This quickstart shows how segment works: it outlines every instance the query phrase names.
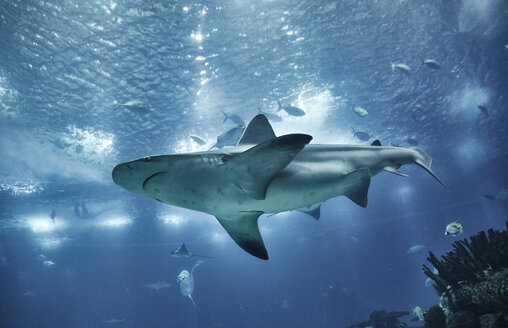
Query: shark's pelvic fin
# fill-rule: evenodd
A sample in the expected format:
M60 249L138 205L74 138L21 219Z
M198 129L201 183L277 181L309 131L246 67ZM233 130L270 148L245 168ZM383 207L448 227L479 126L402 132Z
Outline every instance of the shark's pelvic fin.
M322 203L320 202L309 207L300 209L297 211L307 214L311 216L315 219L318 220L320 219L321 207Z
M407 174L401 173L403 172L398 171L398 169L400 166L401 165L397 165L395 166L387 166L383 168L386 171L400 176L407 177Z
M275 138L276 136L270 124L264 114L259 114L251 120L244 132L237 145L249 145L247 144L256 145L266 141Z
M229 178L232 184L251 197L260 200L264 199L268 187L275 175L289 164L303 147L309 143L312 137L304 134L289 134L266 141L244 152L233 157L223 166L228 172Z
M268 254L258 227L258 219L262 212L254 211L250 212L245 212L235 213L233 218L225 218L217 217L217 219L232 238L240 247L249 253L263 260L268 260Z
M192 302L192 303L195 307L196 305L190 293L188 296Z
M348 174L341 179L341 184L343 181L345 185L350 185L355 187L344 195L347 197L358 205L366 208L368 199L367 198L368 190L370 185L371 177L370 172L368 168L362 168Z

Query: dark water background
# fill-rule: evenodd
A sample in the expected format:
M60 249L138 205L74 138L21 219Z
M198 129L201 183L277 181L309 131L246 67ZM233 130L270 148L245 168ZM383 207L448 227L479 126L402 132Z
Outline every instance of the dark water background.
M440 300L432 287L426 287L421 267L429 250L439 255L450 249L454 238L443 234L446 224L459 218L466 230L461 238L487 228L503 228L508 208L507 200L488 200L482 195L498 193L508 182L507 120L508 64L508 3L500 0L428 1L138 1L1 1L0 10L0 327L340 327L366 319L372 310L408 310L417 305L425 309ZM383 173L373 178L366 210L342 197L325 202L319 222L297 211L259 220L270 258L266 263L246 254L226 235L214 217L165 205L130 193L113 184L110 175L115 164L150 154L208 150L218 135L235 126L229 121L224 124L222 110L250 121L259 108L282 116L282 122L272 124L277 135L298 131L314 135L313 143L368 144L354 137L353 128L385 143L408 147L411 138L434 158L433 169L450 187L446 191L419 167L402 167L408 178ZM185 241L191 252L213 256L195 270L195 306L179 293L176 277L181 270L192 268L197 259L174 259L168 253ZM117 105L135 99L154 106L151 114L134 113ZM277 100L303 108L307 115L295 118L277 110ZM75 204L85 202L92 219L77 218L74 213ZM391 63L410 65L411 74L391 70ZM172 286L155 291L146 285L163 280ZM420 62L430 57L442 66L435 71ZM358 105L370 113L361 119L350 109ZM406 253L413 244L426 246L420 254ZM208 143L199 147L188 136L198 135ZM56 210L55 225L50 221L50 211ZM476 108L485 105L488 115Z

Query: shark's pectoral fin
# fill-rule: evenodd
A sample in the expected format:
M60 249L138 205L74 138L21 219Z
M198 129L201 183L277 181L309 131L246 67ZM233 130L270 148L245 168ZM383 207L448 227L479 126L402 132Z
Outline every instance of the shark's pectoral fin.
M407 174L402 173L397 169L401 166L399 165L393 166L387 166L383 168L386 171L400 176L407 177Z
M348 174L341 179L341 182L344 182L345 185L349 185L351 186L349 190L345 195L347 197L358 205L366 208L368 199L367 198L368 191L370 184L371 176L370 172L368 168L362 168Z
M254 212L243 212L235 213L234 217L227 217L225 218L217 217L217 219L232 238L240 247L249 253L261 259L266 260L268 259L268 254L258 227L258 219L262 212L252 211Z
M251 197L260 200L265 198L267 188L276 174L289 164L303 147L309 143L312 137L304 134L289 134L269 140L251 148L246 151L231 158L224 167L227 172L228 178L233 185L237 187L240 191L245 193Z

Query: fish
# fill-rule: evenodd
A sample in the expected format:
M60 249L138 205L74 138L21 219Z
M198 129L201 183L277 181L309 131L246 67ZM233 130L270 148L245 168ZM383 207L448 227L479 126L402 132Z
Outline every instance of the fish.
M241 126L237 126L225 132L217 137L217 141L215 145L210 148L209 150L215 147L220 149L225 147L228 146L232 146L236 145L238 141L244 132L246 128Z
M192 295L194 288L194 281L193 272L197 267L203 263L202 259L201 261L200 259L193 267L190 271L190 272L186 270L182 270L178 276L177 277L177 282L180 288L180 291L183 296L187 296L192 302L194 306L196 305L192 297Z
M477 108L487 117L489 117L489 111L487 107L483 105L478 105Z
M282 109L292 116L297 116L297 117L306 115L305 114L305 112L301 109L297 107L290 105L282 106L282 105L279 100L278 102L277 100L279 108L278 110L280 111Z
M392 72L396 70L396 69L405 74L406 75L410 75L411 71L410 67L408 65L401 63L396 63L398 64L392 63L391 62L391 66Z
M157 290L158 292L158 290L171 287L171 284L165 281L161 281L153 283L149 284L146 284L145 286L150 289Z
M424 106L420 104L414 104L413 107L414 108L418 110L422 111L424 110Z
M201 146L206 144L206 141L205 141L201 138L197 136L191 135L190 136L191 140L192 140L197 144Z
M143 114L147 114L151 113L155 111L154 107L141 101L137 100L130 100L116 107L115 110L116 110L121 107L125 108L134 113Z
M42 263L42 264L47 267L51 267L55 265L57 263L54 263L54 262L50 260L47 260Z
M200 257L211 258L213 257L208 256L200 255L192 253L189 252L186 247L185 243L181 243L183 244L177 248L176 249L171 251L170 254L172 257L181 258Z
M83 200L81 204L82 213L82 217L85 218L89 218L89 213L86 205Z
M508 45L507 43L504 47L505 52L508 53Z
M309 145L313 136L296 133L276 137L266 117L260 113L250 122L236 147L219 150L167 155L148 156L116 165L111 173L114 183L127 190L169 204L210 214L216 217L225 230L240 247L252 255L264 260L268 260L268 254L258 227L258 217L265 213L277 213L299 209L342 195L347 197L359 206L367 207L367 193L373 176L383 171L403 175L398 170L402 165L415 164L421 167L442 185L447 187L431 170L432 158L422 150L415 148L398 148L382 146L335 145Z
M440 64L436 61L432 59L423 59L422 61L422 65L424 65L432 69L436 70L441 68Z
M425 247L424 245L414 245L409 248L407 252L409 254L420 254Z
M425 286L428 287L434 286L435 285L435 281L429 277L428 277L425 282ZM433 273L437 275L438 273L438 271L435 267L433 270Z
M370 139L370 135L367 133L362 131L358 131L354 129L353 130L354 136L360 140L365 141L371 140Z
M228 119L237 125L242 127L246 125L245 124L244 122L238 115L234 114L230 115L223 111L221 112L224 114L225 118L223 122L224 124Z
M75 216L79 218L80 216L81 218L81 213L79 207L80 207L79 203L77 203L74 208L74 212Z
M265 115L269 121L274 122L280 122L282 121L282 117L279 116L279 115L263 111L262 111L260 107L258 105L258 112L261 114Z
M504 187L498 193L494 195L490 194L485 194L484 197L491 200L506 200L508 197L508 188Z
M463 233L463 228L462 224L458 221L454 221L446 226L445 233L445 235L451 235L455 237L456 236L462 233Z
M353 106L352 109L354 113L361 117L364 117L368 115L368 111L363 108L359 106Z
M50 212L50 218L51 218L53 223L55 223L56 212L57 211L53 210Z

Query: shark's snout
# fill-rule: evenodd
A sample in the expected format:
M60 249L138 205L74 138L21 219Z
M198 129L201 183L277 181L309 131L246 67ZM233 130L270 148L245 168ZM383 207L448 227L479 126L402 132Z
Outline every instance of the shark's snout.
M121 186L123 186L122 181L125 181L126 179L130 174L131 169L128 164L123 163L118 165L113 169L112 174L112 178L115 183Z

